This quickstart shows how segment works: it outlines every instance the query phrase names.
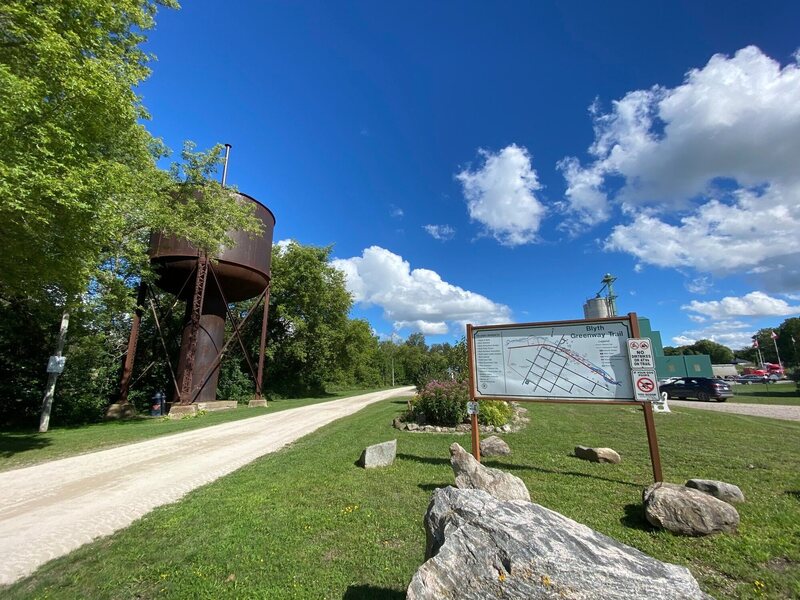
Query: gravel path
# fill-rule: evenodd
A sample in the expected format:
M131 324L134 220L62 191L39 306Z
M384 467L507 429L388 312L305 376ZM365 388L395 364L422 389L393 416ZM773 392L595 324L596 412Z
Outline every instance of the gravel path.
M268 453L273 452L335 420L354 413L368 405L386 399L410 394L413 387L361 395L200 429L6 472L0 474L0 585L6 585L30 574L45 562L66 554L95 539L123 528L158 506L177 501L190 491L233 471Z
M774 405L709 402L675 400L670 399L668 405L673 406L740 414L744 415L766 417L785 420L800 421L800 406Z

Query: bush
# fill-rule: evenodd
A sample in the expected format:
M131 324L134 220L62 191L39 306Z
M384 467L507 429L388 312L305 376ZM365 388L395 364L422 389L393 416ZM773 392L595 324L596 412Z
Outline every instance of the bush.
M508 423L513 415L513 408L507 401L495 401L485 400L480 402L480 407L478 417L479 423L483 425L489 425L497 427L502 426Z
M467 403L469 396L466 382L446 381L431 381L423 387L413 403L413 414L417 420L423 419L426 423L443 426L455 426L466 418Z

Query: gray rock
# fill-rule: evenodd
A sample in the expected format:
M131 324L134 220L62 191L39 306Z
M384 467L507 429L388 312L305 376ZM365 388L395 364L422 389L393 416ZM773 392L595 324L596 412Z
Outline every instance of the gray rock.
M366 468L372 468L389 466L395 461L396 453L397 439L386 442L370 446L364 450L358 462L359 466Z
M530 495L525 485L521 479L513 475L497 469L486 467L477 462L473 456L465 451L459 444L453 443L450 447L451 463L455 476L456 487L463 489L481 489L501 500L517 500L530 501Z
M393 421L393 427L399 430L406 430L408 426L408 424L403 421L400 417L396 417Z
M677 534L693 536L700 536L722 532L735 532L739 522L739 514L733 506L701 491L670 483L657 483L644 490L643 497L646 518L652 525L666 529Z
M456 431L461 432L467 432L471 431L471 424L461 423L456 426Z
M610 448L593 448L582 446L576 446L574 451L575 456L582 459L600 463L610 463L617 464L621 462L621 457L617 452Z
M744 502L745 498L740 488L736 485L720 481L700 479L691 479L686 482L685 486L690 488L697 489L712 496L730 504Z
M527 599L533 600L558 598L618 600L639 599L662 600L709 599L686 568L662 562L537 504L518 501L499 501L481 490L462 490L449 487L435 490L425 518L427 536L426 561L413 576L407 591L407 600L431 600L445 598L464 600L484 600L488 598Z
M414 422L409 422L407 425L407 430L412 431L418 431L420 428L418 424Z
M502 426L501 429L504 432L508 432L511 430L511 426L510 424L506 424Z
M507 443L502 439L496 436L491 436L481 440L480 445L480 450L481 456L497 456L510 454L510 449Z

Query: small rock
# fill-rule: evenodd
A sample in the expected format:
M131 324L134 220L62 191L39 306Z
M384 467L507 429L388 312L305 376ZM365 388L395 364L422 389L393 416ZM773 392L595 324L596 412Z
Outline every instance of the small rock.
M438 426L435 426L434 429L435 432L440 433L442 431L442 427Z
M406 430L408 426L408 424L403 421L400 417L398 417L393 420L393 427L399 430Z
M593 448L582 446L576 446L574 451L575 456L582 459L600 463L610 463L617 464L621 462L621 457L617 452L610 448Z
M643 497L646 518L652 525L666 529L677 534L693 536L701 536L722 532L731 533L736 531L739 523L739 514L733 506L701 491L670 483L657 483L644 490Z
M456 426L456 431L461 432L467 432L471 431L471 427L470 424L462 423L461 423Z
M510 454L510 449L507 443L497 436L491 436L480 441L480 452L482 456L497 456Z
M686 487L696 489L701 491L730 504L744 502L745 498L740 488L736 485L720 481L700 479L690 479L685 484Z
M500 500L519 500L530 501L530 495L523 481L518 477L500 470L486 467L477 462L473 456L467 452L458 443L454 443L450 446L451 458L451 463L455 476L456 487L463 489L480 489L485 491Z
M494 426L489 425L484 427L484 431L488 433L493 433L495 430Z
M410 431L418 431L420 428L418 424L414 422L411 422L407 424L407 430Z
M358 462L359 466L366 468L372 468L389 466L394 462L396 455L396 451L397 439L386 442L370 446L364 450Z
M511 426L510 424L506 424L502 426L501 429L504 432L508 432L511 430Z

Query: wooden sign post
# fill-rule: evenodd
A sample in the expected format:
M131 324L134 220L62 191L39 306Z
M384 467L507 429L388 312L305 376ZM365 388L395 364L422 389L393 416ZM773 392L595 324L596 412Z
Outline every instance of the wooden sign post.
M470 402L483 399L530 402L627 405L642 406L649 449L655 482L663 481L660 457L651 402L658 400L658 389L650 340L639 336L638 320L634 312L625 317L585 320L483 326L467 325L467 346L469 362ZM480 450L477 414L472 414L472 454L480 461Z

